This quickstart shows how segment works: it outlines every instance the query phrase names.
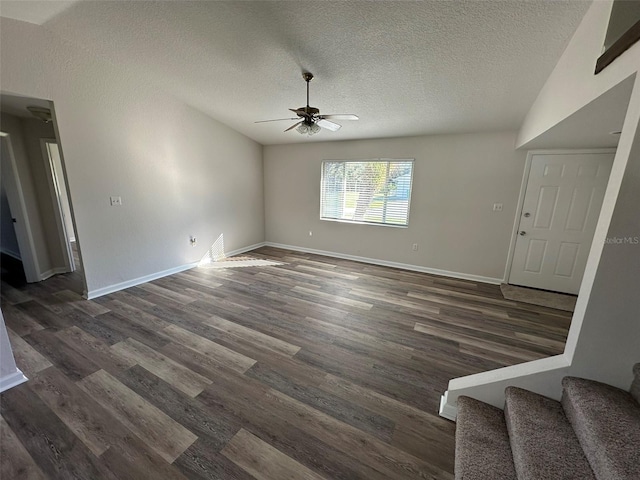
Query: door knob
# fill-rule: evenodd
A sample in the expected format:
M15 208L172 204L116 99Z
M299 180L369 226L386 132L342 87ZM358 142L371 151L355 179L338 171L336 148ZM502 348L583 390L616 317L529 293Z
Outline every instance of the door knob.
M519 234L521 236L525 236L526 234L526 232L524 231L520 231Z
M529 212L525 212L523 216L526 218L529 218L531 214Z

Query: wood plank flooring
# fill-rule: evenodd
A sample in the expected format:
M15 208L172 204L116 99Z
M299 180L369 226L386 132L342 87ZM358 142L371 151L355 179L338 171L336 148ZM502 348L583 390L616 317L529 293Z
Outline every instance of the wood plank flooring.
M0 473L3 479L314 479L453 479L454 424L437 415L439 400L449 379L561 353L570 323L570 313L505 300L496 286L263 247L250 255L285 262L279 266L220 269L197 268L86 302L73 292L78 283L76 274L62 275L35 285L21 285L9 280L1 285L2 308L18 364L31 380L0 395Z

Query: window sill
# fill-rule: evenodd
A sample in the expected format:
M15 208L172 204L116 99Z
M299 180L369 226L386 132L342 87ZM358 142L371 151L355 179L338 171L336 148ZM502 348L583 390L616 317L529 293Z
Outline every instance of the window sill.
M342 223L361 225L370 226L376 226L385 227L398 228L405 229L409 227L408 225L401 225L385 223L380 223L361 221L341 219L337 219L327 218L320 217L320 221L324 221Z

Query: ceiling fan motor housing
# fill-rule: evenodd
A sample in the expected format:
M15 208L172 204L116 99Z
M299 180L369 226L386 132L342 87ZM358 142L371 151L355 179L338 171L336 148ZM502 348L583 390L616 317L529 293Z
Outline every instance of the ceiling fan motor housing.
M314 107L306 106L308 107L301 107L296 110L296 114L301 118L311 121L313 116L315 116L319 114L319 109Z

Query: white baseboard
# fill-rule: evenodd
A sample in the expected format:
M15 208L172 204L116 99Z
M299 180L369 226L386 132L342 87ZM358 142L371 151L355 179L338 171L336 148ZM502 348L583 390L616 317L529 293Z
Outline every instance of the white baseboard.
M41 273L40 276L40 281L43 281L57 274L68 273L69 269L65 267L58 267L51 269Z
M449 271L414 265L388 261L327 251L269 242L261 242L224 253L226 257L248 252L264 246L291 250L362 262L370 264L384 266L454 278L493 284L502 284L503 279L475 275ZM157 279L193 268L199 264L197 262L176 267L159 272L87 292L84 296L88 299L92 299Z
M454 406L447 403L448 390L441 397L439 412L439 415L445 418L455 422L457 418L457 408Z
M24 375L22 371L16 368L15 372L0 378L0 393L5 391L16 386L25 382L29 379Z
M1 249L3 250L0 250L1 253L20 261L22 261L21 257L19 253L10 251L5 249Z
M152 281L160 278L187 270L196 267L199 263L195 263L187 264L151 274L109 286L89 291L85 294L85 298L92 299L128 288Z
M240 254L248 252L264 246L266 246L266 242L261 242L249 246L234 250L229 252L225 252L225 257L229 257Z
M93 290L86 292L83 296L88 299L92 299L145 283L170 275L178 273L198 266L199 262L195 262L151 274L141 277L116 284L98 289ZM232 256L247 252L266 245L262 242L228 252L225 252L225 256Z
M498 284L503 283L504 279L476 275L431 268L422 266L388 261L365 257L351 255L334 252L281 244L270 242L264 242L265 246L321 255L376 265L390 267L448 277L492 284Z

